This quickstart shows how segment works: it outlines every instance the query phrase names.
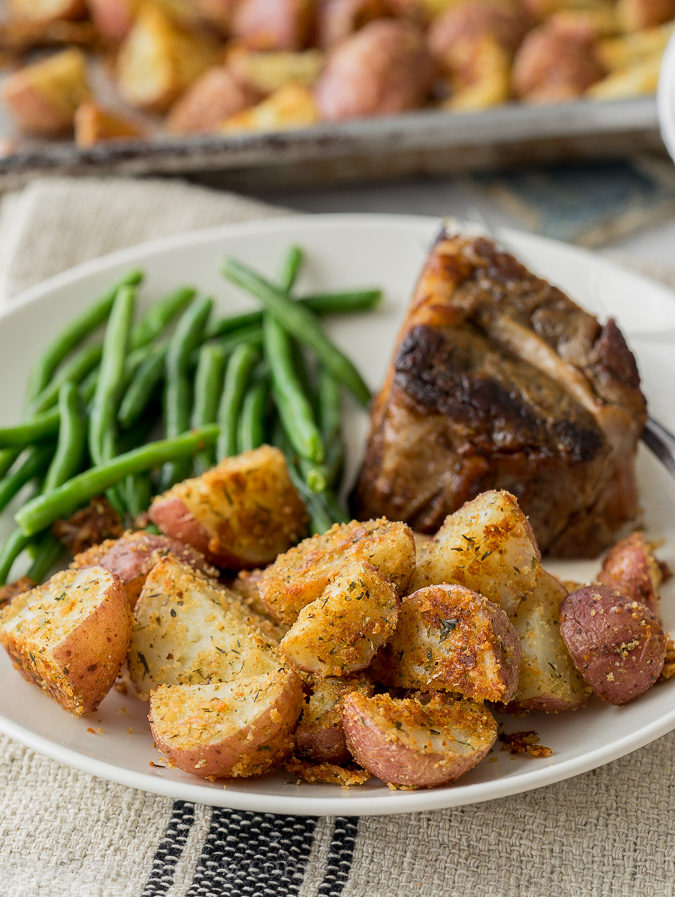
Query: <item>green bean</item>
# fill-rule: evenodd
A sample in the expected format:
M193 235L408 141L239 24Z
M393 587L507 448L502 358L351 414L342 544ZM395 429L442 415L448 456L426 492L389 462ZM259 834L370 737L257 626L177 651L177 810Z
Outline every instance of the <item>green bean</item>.
M292 246L285 257L279 277L279 289L283 292L287 294L291 292L295 284L305 255L299 246Z
M0 510L4 509L11 500L20 490L27 483L46 469L54 449L50 446L40 446L31 449L26 453L25 457L15 471L0 481Z
M265 315L263 330L265 353L271 372L276 405L286 432L293 447L301 456L319 464L323 459L325 452L321 436L315 421L311 405L305 394L296 370L292 341L281 323L270 315Z
M2 479L12 466L21 452L21 447L13 447L11 448L0 449L0 479Z
M152 490L151 480L147 473L138 473L127 477L125 484L125 496L126 504L132 517L135 518L143 512L147 510L151 502Z
M223 379L226 357L222 348L216 344L206 343L201 347L195 378L195 396L192 423L193 428L217 421L219 403L223 389ZM195 457L195 469L198 474L207 470L215 464L216 454L213 446L209 446Z
M0 585L4 585L7 581L10 572L15 560L25 549L31 539L22 530L17 528L5 539L0 550Z
M175 317L188 307L196 295L196 290L192 287L183 287L175 291L168 296L152 305L142 316L132 329L130 337L130 346L135 349L150 344L158 338Z
M319 315L330 314L343 314L371 310L377 307L381 299L382 294L380 289L369 289L363 290L314 294L299 298L297 302ZM259 326L262 322L262 311L250 311L214 320L207 329L207 338L211 339L230 334L234 335L238 330L252 326Z
M269 380L266 375L258 378L251 386L245 395L238 424L237 447L239 453L257 448L264 443L266 430L265 423L267 403L269 394Z
M34 535L52 524L56 519L69 516L79 507L129 475L151 470L169 461L192 456L206 445L215 443L218 433L218 426L209 425L174 438L149 443L77 475L50 493L37 496L24 505L14 517L25 534Z
M49 572L57 562L64 549L63 545L52 533L48 533L39 541L31 566L28 571L27 575L35 582L42 583Z
M21 424L8 427L0 428L0 446L5 447L9 446L24 447L53 438L57 434L60 420L58 409L52 409L36 416Z
M245 393L253 371L260 358L260 354L256 347L251 345L243 345L236 348L232 354L227 365L222 393L217 417L220 429L216 453L219 460L236 454L238 445L237 428Z
M100 364L102 353L102 344L87 346L64 363L59 369L46 388L42 390L31 407L32 413L39 413L48 409L57 403L59 390L64 383L68 382L79 383Z
M223 265L223 273L229 280L257 297L265 307L291 335L311 348L337 380L345 385L363 405L367 405L370 399L370 391L353 364L324 334L315 315L305 307L287 297L284 293L240 263L228 258Z
M189 376L191 354L201 340L212 308L212 299L206 298L195 304L183 314L168 345L166 360L166 378L164 402L165 434L167 438L172 438L187 430L190 424L190 408L192 400L192 388ZM164 490L187 476L189 471L187 460L183 458L167 464L162 472L161 485Z
M154 347L140 366L125 392L118 411L118 422L122 427L127 428L134 424L142 415L163 379L166 362L166 345Z
M86 435L87 429L86 420L77 385L69 383L62 385L59 396L60 427L56 450L45 478L43 491L48 492L60 485L78 472L82 463L86 447Z
M118 291L124 287L136 285L142 281L144 274L139 270L133 270L128 273L96 302L67 325L52 341L33 367L29 376L28 395L29 401L34 400L49 382L54 372L63 359L89 334L108 317Z
M135 300L135 295L133 289L126 287L120 290L113 305L105 335L100 371L90 414L89 435L89 450L93 463L98 464L109 459L114 452L115 429L114 424L116 410L124 378L124 366L129 343L129 336Z

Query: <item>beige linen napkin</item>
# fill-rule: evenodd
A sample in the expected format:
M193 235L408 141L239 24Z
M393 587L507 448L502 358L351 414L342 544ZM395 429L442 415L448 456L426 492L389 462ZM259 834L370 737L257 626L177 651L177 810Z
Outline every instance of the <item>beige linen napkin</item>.
M366 818L306 819L214 809L158 797L99 780L46 759L0 735L0 897L227 897L291 895L302 897L407 897L416 893L433 897L664 897L675 893L675 779L672 762L675 733L604 768L548 788L475 806L412 816ZM4 198L0 212L0 297L9 298L21 288L90 257L146 239L193 228L274 214L277 210L236 197L174 182L112 180L105 182L58 180L35 180L23 193Z

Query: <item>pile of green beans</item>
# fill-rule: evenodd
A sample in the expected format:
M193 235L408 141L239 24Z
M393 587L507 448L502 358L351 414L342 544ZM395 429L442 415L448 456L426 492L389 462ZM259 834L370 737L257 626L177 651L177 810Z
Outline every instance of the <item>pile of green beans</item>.
M378 306L380 290L315 294L297 298L291 295L304 258L301 250L293 246L286 256L276 285L231 259L224 266L224 275L259 301L263 309L214 318L212 298L199 298L194 287L182 287L154 304L135 321L136 297L144 278L143 271L131 270L55 337L34 365L29 377L25 419L16 425L0 427L0 512L26 488L33 494L15 514L17 528L0 548L0 585L8 581L15 560L25 551L33 560L27 575L41 582L62 554L62 545L51 532L51 526L104 492L124 524L130 524L148 508L153 494L188 476L201 474L222 459L268 442L279 446L286 455L291 476L308 507L313 531L322 531L346 516L335 498L342 470L341 391L343 386L365 404L369 391L353 365L326 337L319 322L323 315L367 311ZM154 429L164 437L148 442Z

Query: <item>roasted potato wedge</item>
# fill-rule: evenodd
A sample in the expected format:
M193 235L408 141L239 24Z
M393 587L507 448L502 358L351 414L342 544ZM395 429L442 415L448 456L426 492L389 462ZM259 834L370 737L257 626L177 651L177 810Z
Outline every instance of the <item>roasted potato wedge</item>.
M648 29L666 22L672 19L675 13L675 7L672 0L618 0L616 8L616 16L622 29L629 32L639 32L644 29Z
M613 100L622 98L654 93L658 84L661 61L660 56L653 56L632 65L624 69L618 69L591 85L585 94L595 99Z
M72 129L76 109L89 98L89 86L87 77L85 56L79 49L71 48L19 69L7 78L3 87L3 96L19 129L26 134L42 136L56 136Z
M566 597L562 604L560 615L560 631L575 666L592 689L608 702L620 705L630 702L650 688L660 676L666 654L666 637L656 615L644 604L604 586L593 585L579 589Z
M118 576L125 587L130 606L134 607L150 570L163 558L170 556L210 577L217 578L219 572L209 565L201 554L190 546L165 536L140 531L126 533L118 539L105 541L75 556L71 564L75 569L93 565L101 566Z
M455 692L478 701L508 702L515 694L519 676L521 649L518 635L503 610L480 595L463 586L443 584L422 588L403 600L399 613L399 624L393 636L373 663L373 675L387 686L423 690L442 690Z
M660 58L672 35L675 27L672 22L662 26L648 29L636 33L610 37L598 42L597 49L598 55L603 65L609 72L619 69L625 69L653 57Z
M0 641L23 676L38 685L70 712L79 715L95 710L112 686L126 654L131 632L132 616L122 583L115 575L99 566L92 566L81 570L67 570L57 573L43 585L15 597L0 614Z
M120 49L117 62L117 84L123 98L133 106L141 109L163 111L204 71L216 62L217 52L214 43L203 34L189 31L182 25L175 22L155 4L145 4L141 9Z
M319 120L319 115L313 94L310 89L299 84L287 84L260 103L225 120L219 130L223 133L233 133L243 131L260 132L308 127Z
M424 704L416 697L400 699L384 694L370 697L354 692L345 697L342 703L343 723L347 746L356 761L375 776L390 784L407 788L431 787L454 781L472 768L485 757L496 740L497 724L491 714L482 706L466 700L458 700L437 692Z
M250 91L262 95L269 95L289 84L293 84L310 87L316 82L324 64L324 54L316 50L308 50L300 52L261 52L248 50L244 47L237 47L227 54L227 67L239 83L246 86Z
M364 563L357 563L347 568L335 577L318 598L301 609L297 619L281 641L280 648L292 665L301 670L322 676L343 676L366 668L377 651L393 634L397 624L399 599L394 585L380 575L374 566Z
M533 589L540 566L541 556L528 520L520 509L514 496L507 492L491 490L480 494L446 519L432 541L420 551L416 569L410 584L411 592L427 585L443 583L457 583L479 593L502 608L511 618L523 600Z
M197 684L266 674L286 665L271 639L265 637L255 618L233 593L170 556L154 566L147 577L136 607L128 660L130 676L139 697L147 699L152 689L161 684Z
M91 100L79 106L76 111L74 121L76 145L83 147L90 147L107 141L139 138L145 136L145 130L138 124L125 117L104 108Z
M314 17L315 0L239 0L234 10L230 24L232 35L251 49L269 51L277 50L294 51L302 49L308 40Z
M598 582L619 592L633 600L644 604L659 618L659 590L663 577L663 572L650 547L641 533L634 533L611 548L604 561L602 569L598 577Z
M316 763L343 764L349 760L350 755L346 745L342 721L341 702L346 695L355 691L367 696L372 695L374 688L370 679L363 675L339 678L335 677L318 678L314 680L311 693L306 701L300 721L295 732L295 753Z
M166 534L194 546L213 564L233 569L258 567L271 561L297 541L305 532L307 520L306 508L289 478L284 456L276 447L264 446L224 460L201 476L179 483L152 501L149 518Z
M81 18L85 14L86 8L84 0L10 0L7 4L10 13L14 16L25 19L31 19L46 23L61 20L68 20Z
M254 102L255 97L223 66L217 65L204 72L179 98L173 106L167 121L167 129L175 133L214 132L223 121L247 108Z
M239 678L234 682L196 685L164 685L152 691L149 718L154 739L159 750L181 770L203 777L246 777L261 774L277 764L292 750L292 730L301 712L303 697L301 682L295 673L287 669L249 678Z
M331 580L350 564L364 562L373 565L385 579L391 581L401 595L406 588L415 565L415 546L413 534L407 525L382 519L363 522L353 521L346 524L337 524L325 533L307 539L280 556L264 570L259 583L260 596L272 617L290 625L295 622L301 609L321 595Z
M511 95L511 58L509 52L491 36L486 36L474 41L462 41L454 50L454 59L455 63L452 82L454 90L450 98L444 103L444 107L451 111L470 111L484 109L506 101Z
M315 96L321 119L333 121L369 116L391 114L416 108L422 106L430 88L434 71L432 59L427 51L424 34L420 28L403 20L378 19L370 23L337 46L330 55L325 68L315 87Z
M522 657L517 691L507 709L517 712L528 711L545 711L552 712L576 709L585 703L589 696L590 692L575 667L560 634L560 608L566 594L564 587L556 578L542 570L538 575L536 588L520 607L512 622L520 638Z

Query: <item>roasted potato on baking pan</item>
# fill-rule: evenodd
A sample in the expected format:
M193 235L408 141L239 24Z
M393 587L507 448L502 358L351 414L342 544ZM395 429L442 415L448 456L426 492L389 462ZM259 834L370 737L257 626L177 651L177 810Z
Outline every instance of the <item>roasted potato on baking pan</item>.
M446 519L432 541L420 551L415 572L410 583L411 592L427 585L447 582L460 584L479 593L501 607L511 618L523 599L534 587L540 566L541 556L528 520L520 509L514 496L507 492L491 490L480 494Z
M261 132L273 130L282 130L307 127L319 121L319 114L314 97L310 89L300 84L286 84L259 104L226 119L221 126L220 131L225 134L243 131Z
M609 100L654 93L658 84L661 61L660 57L654 55L623 69L618 69L591 85L585 94L595 99L602 99Z
M560 608L566 594L565 589L556 578L542 570L538 575L536 587L519 608L513 620L514 626L520 638L522 657L517 691L507 709L517 711L546 711L551 712L576 709L586 702L590 692L575 667L560 634Z
M85 12L85 0L8 0L7 6L10 13L18 18L38 20L42 23L80 18Z
M208 564L199 552L190 546L165 536L140 531L127 533L116 540L107 540L75 556L70 566L76 569L93 565L101 566L118 576L124 586L131 607L134 608L149 571L163 558L170 556L195 569L211 577L217 577L218 572Z
M337 524L325 533L308 538L279 557L263 571L259 584L260 597L273 617L290 625L295 622L301 609L321 595L328 584L350 564L364 562L376 568L381 576L393 583L400 595L406 589L415 565L415 546L413 534L407 525L382 518L365 522L353 521L346 524Z
M227 54L227 67L239 83L246 86L249 90L262 95L271 94L290 83L310 87L316 81L324 64L324 56L320 51L310 50L299 52L260 52L248 50L244 47L236 47Z
M302 49L308 40L313 23L315 7L315 0L238 0L231 19L231 31L234 37L250 48L258 50L276 50L293 51Z
M234 682L197 685L163 685L153 691L150 700L149 719L155 741L159 750L180 769L204 777L245 777L261 774L275 765L292 750L292 730L301 712L303 695L298 675L288 669L249 678L239 678Z
M399 624L393 636L377 657L373 665L373 675L387 686L423 690L444 690L459 693L471 699L507 702L514 696L518 682L521 656L521 649L518 635L503 610L480 595L462 586L443 584L422 588L403 600L399 613Z
M301 609L298 617L280 643L280 648L292 665L301 670L322 676L343 676L366 668L377 651L393 635L398 619L398 598L395 586L380 575L375 567L366 563L357 563L345 569L332 580L319 597Z
M75 48L66 50L24 67L9 76L3 85L3 95L19 129L26 134L45 136L56 136L72 129L76 109L89 98L89 86L87 78L85 57L81 51Z
M147 699L151 690L161 684L197 684L265 674L283 667L284 660L270 639L265 637L254 616L233 593L173 558L165 558L149 572L136 606L134 623L128 657L129 670L134 687L141 698Z
M398 699L388 694L369 697L353 692L345 697L342 704L343 722L347 746L358 763L374 775L390 784L408 788L431 787L456 780L484 758L496 740L497 723L487 709L470 701L458 700L437 692L424 704L417 697Z
M210 39L201 33L192 33L181 24L176 23L157 6L147 3L141 9L132 27L120 48L117 64L117 84L123 98L133 106L142 109L163 111L205 70L215 63L217 55L216 48Z
M577 590L566 597L562 604L560 615L560 632L574 664L585 680L601 697L613 704L625 704L647 691L658 679L663 667L666 649L666 637L656 615L644 604L604 586L594 585Z
M167 130L177 133L213 132L223 121L245 109L254 102L255 97L223 66L217 65L204 72L179 98L173 106L167 120Z
M104 108L92 101L88 101L79 106L76 111L74 121L76 145L83 147L90 147L106 141L139 138L145 135L144 129L136 123L127 118Z
M213 564L233 569L258 567L271 561L296 542L306 529L307 517L305 506L289 478L285 458L279 449L268 446L261 447L224 460L201 476L177 484L168 491L154 499L149 512L153 522L166 534L195 547Z
M132 617L123 586L116 576L98 565L79 570L68 570L57 573L43 585L16 597L0 614L0 641L24 677L38 685L70 712L81 715L95 709L111 688L126 654L131 632Z
M342 764L349 760L350 755L346 745L342 721L341 702L347 694L355 691L367 696L372 695L374 688L369 678L363 674L340 678L334 677L318 678L314 680L311 693L306 701L300 721L295 732L295 753L316 763Z

